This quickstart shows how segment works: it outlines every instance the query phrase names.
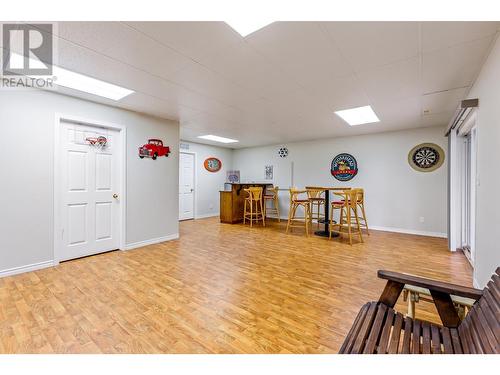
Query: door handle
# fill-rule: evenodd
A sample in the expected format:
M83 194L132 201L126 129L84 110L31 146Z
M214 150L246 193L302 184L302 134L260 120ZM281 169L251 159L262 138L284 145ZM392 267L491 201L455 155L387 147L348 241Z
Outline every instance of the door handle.
M191 192L193 192L195 190L191 188L190 191Z
M119 198L118 197L118 194L114 193L112 197L115 199Z

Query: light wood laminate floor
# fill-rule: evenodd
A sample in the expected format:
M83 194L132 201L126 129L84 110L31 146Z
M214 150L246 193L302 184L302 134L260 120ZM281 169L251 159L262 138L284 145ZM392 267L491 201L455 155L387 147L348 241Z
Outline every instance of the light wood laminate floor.
M378 268L412 273L470 286L472 271L463 254L447 252L445 239L375 231L365 238L365 243L350 246L344 241L313 236L306 238L301 229L285 234L285 223L268 222L266 227L220 224L217 217L180 223L181 239L129 251L117 251L63 263L56 267L0 279L0 353L312 353L336 353L362 304L378 298L385 283L375 277ZM417 305L417 317L440 322L431 303L422 302ZM400 300L396 308L405 313L407 305Z

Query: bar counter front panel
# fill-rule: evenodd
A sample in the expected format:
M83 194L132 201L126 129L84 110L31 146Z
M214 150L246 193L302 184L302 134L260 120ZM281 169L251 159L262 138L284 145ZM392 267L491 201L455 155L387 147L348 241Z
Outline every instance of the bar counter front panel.
M272 187L272 183L231 183L231 190L220 191L220 222L232 224L241 222L243 221L244 207L244 201L248 194L243 190L252 187L263 187L263 194L265 194L266 187Z

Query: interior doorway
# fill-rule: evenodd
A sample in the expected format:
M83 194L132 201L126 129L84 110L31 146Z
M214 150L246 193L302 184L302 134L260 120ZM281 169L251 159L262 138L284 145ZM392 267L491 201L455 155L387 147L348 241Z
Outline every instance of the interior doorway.
M180 152L179 161L179 220L185 220L194 219L195 215L195 154L186 152Z
M108 127L88 122L58 118L56 123L55 194L55 260L60 261L73 259L122 248L124 240L124 207L125 203L123 143L124 129L117 127Z
M463 167L461 196L461 207L462 211L461 220L461 247L464 253L474 267L475 251L475 230L476 208L476 188L477 184L476 171L476 156L477 144L476 129L474 126L468 133L462 136L463 146Z
M477 130L475 116L471 116L457 131L450 133L450 236L450 250L462 250L465 255L473 267L475 262L476 204L476 193L478 181L477 172Z

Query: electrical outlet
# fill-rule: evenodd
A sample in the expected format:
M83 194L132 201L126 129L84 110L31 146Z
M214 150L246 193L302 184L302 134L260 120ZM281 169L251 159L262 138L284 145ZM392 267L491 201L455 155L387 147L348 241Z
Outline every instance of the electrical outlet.
M424 217L419 217L419 221L420 223L424 223L425 219Z

